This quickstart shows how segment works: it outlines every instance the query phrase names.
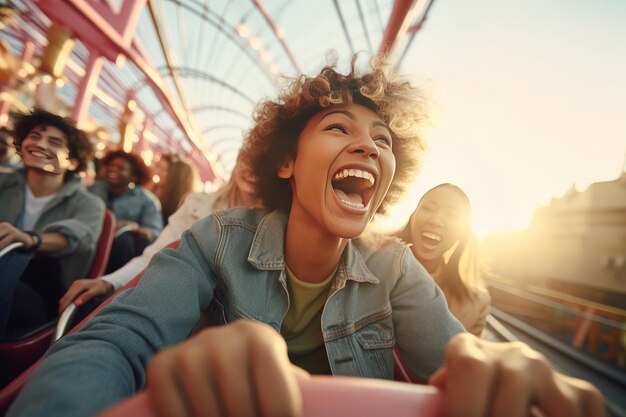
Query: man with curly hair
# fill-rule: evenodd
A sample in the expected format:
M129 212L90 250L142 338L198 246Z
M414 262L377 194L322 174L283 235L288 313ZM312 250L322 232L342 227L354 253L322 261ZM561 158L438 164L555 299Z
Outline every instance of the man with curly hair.
M448 310L443 294L405 245L389 239L374 250L360 238L374 215L386 207L414 174L423 144L417 130L423 117L420 94L405 81L387 78L381 69L357 76L354 63L346 76L327 66L317 77L299 79L275 101L261 103L243 148L258 179L258 193L267 210L239 208L218 212L195 224L182 238L179 250L167 249L154 256L138 286L120 294L79 332L55 343L7 415L27 417L48 415L87 416L148 386L152 404L158 416L301 416L302 404L296 380L307 372L391 379L393 375L393 345L397 346L414 372L444 390L445 416L526 415L537 405L546 416L603 416L601 395L587 383L569 380L551 370L545 359L528 347L488 343L468 334Z
M0 335L8 319L8 330L22 329L42 324L55 316L58 300L74 280L84 276L90 266L100 234L104 215L104 204L86 190L78 174L84 170L93 155L93 148L87 136L81 133L66 119L42 110L35 110L29 114L17 115L15 123L15 146L23 161L25 167L12 173L0 173L0 250L13 242L21 242L23 246L20 252L3 259L0 267L3 277L0 293Z
M163 226L160 203L157 197L143 186L150 180L150 172L141 158L137 155L119 150L108 153L101 161L101 166L105 171L104 179L97 181L87 189L103 200L108 208L115 214L117 221L116 227L118 232L124 229L128 232L120 233L115 238L106 272L111 273L123 266L134 257L142 253L145 248L157 238Z

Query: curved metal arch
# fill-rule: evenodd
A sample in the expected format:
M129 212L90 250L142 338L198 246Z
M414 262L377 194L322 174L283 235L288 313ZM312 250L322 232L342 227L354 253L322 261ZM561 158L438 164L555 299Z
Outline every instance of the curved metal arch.
M362 28L364 35L365 36L370 54L373 52L371 39L370 38L369 33L362 8L360 0L355 0L356 5Z
M223 154L224 150L228 149L235 148L235 147L240 148L242 144L242 140L237 140L233 139L224 139L213 144L213 145L209 146L212 151L221 155Z
M283 36L279 32L279 28L269 14L261 0L252 0L256 7L272 30L276 38L283 48L285 52L298 74L301 74L302 72L291 50L287 45Z
M218 146L217 147L221 146L226 143L236 143L240 146L244 138L241 136L227 135L229 136L214 137L210 139L212 140L208 140L204 143L211 148Z
M236 115L251 120L252 118L252 114L247 114L243 112L238 111L234 109L223 106L211 105L200 106L194 107L190 109L192 112L197 113L207 111L222 111Z
M338 0L333 0L333 3L337 14L340 20L343 32L349 47L350 52L354 51L353 43L348 30L347 27L343 14L339 5Z
M172 67L172 70L176 71L180 76L185 77L187 76L209 81L218 84L234 93L247 101L253 105L256 104L256 101L235 87L216 77L203 71L185 67ZM157 69L159 73L164 69L170 69L168 68L161 67ZM163 74L163 77L167 77L167 74Z
M274 84L273 79L267 68L260 64L256 56L255 56L243 45L239 42L237 37L223 29L223 27L207 18L206 13L203 13L194 9L187 4L183 3L179 0L167 0L197 16L201 20L211 24L221 33L249 57L251 62L259 68L273 86ZM197 6L203 8L203 5L198 4L197 0L189 0ZM209 16L215 19L214 12L208 9ZM226 26L235 33L235 28L229 25Z
M225 161L229 161L229 165L235 165L236 158L241 148L241 143L234 145L229 143L229 146L221 150L219 159L226 171L230 171L230 169L226 169L225 165ZM224 157L227 155L232 155L233 155L232 159L229 157Z
M212 131L224 129L232 129L243 130L241 126L237 125L227 124L223 124L221 125L214 125L207 128L201 131L201 133L203 136L207 133L211 132ZM205 143L210 144L212 143L209 141L205 141Z
M288 58L298 73L302 72L291 50L286 43L283 36L279 33L280 31L275 22L269 14L261 0L252 0L253 3L258 11L264 19L274 35L276 39L283 49ZM250 8L242 17L241 21L245 21L248 14L254 9ZM206 11L215 14L204 5L202 5L203 17ZM190 2L194 3L199 7L198 0L190 0ZM181 0L169 0L175 2L178 4Z
M223 159L223 155L230 153L238 153L241 148L241 142L237 142L235 146L232 144L236 143L233 141L225 142L226 144L227 142L229 146L221 150L220 154L220 158Z

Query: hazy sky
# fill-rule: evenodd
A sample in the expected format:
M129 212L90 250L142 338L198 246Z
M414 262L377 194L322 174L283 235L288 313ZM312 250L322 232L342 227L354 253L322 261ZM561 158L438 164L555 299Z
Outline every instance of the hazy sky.
M474 2L459 0L435 0L427 21L413 42L412 49L401 70L421 81L433 99L433 124L429 130L430 150L424 161L424 168L410 197L399 210L413 209L416 197L432 186L442 182L453 182L465 189L473 202L475 224L478 234L528 226L534 207L548 204L551 197L562 196L574 183L580 191L593 182L615 179L620 173L626 156L626 0L571 1L519 0L485 0Z
M480 234L528 226L535 207L548 204L551 198L561 196L574 185L583 191L591 182L615 179L621 173L626 157L626 0L434 0L428 18L414 40L400 70L426 89L432 99L432 124L428 130L430 149L424 160L424 168L409 196L393 213L387 226L398 226L414 208L419 197L428 189L441 182L453 182L465 189L473 203L476 230ZM339 25L332 1L265 1L286 36L305 73L312 74L323 64L329 47L337 51L337 57L348 57L348 44L342 33L336 32ZM255 99L274 95L276 86L245 65L231 65L240 58L239 49L223 47L212 56L211 74L242 71L241 79L223 76ZM255 35L267 40L269 28L260 14L245 12L253 9L252 3L223 1L211 2L216 12L229 9L226 15L234 26L243 12ZM233 129L216 131L209 139L213 150L231 147L223 161L227 170L233 165L241 134ZM192 107L206 104L206 97L219 96L221 101L233 100L232 91L205 90L207 82L190 78L185 81ZM340 5L346 19L353 23L350 32L356 50L368 50L354 2L344 1ZM378 43L378 31L386 22L394 0L378 0L377 4L383 12L380 22L372 18L368 22L374 46ZM271 44L281 74L293 75L294 69L279 45ZM232 123L213 119L203 112L198 119L202 128ZM170 41L171 46L179 45L185 30L170 21L170 35L181 35ZM180 66L195 67L197 59L193 54L179 52ZM310 29L302 31L302 16L313 16L326 10ZM177 17L177 5L171 2L163 2L163 15ZM368 16L372 14L374 0L362 1ZM251 111L252 103L242 103L237 109L244 113ZM185 15L187 27L195 27L195 17ZM214 39L205 27L205 39ZM332 42L320 41L329 36Z

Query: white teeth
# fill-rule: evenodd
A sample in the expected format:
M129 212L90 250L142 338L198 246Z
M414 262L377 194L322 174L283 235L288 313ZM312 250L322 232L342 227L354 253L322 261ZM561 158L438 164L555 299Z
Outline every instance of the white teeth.
M347 205L352 206L350 207L360 208L364 208L365 206L361 203L352 203L352 202L341 199L340 201L341 201Z
M441 241L442 237L436 234L428 232L422 232L422 236L423 236L430 239L435 240L439 242Z
M373 174L367 171L359 169L345 169L339 172L335 175L334 179L342 179L348 177L352 177L363 178L368 180L372 187L375 183L375 180Z
M31 151L31 155L32 155L38 158L46 158L47 160L47 155L41 152L35 151Z

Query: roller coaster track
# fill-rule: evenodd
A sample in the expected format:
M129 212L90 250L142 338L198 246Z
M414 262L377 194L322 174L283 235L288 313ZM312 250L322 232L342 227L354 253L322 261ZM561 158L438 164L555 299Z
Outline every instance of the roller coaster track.
M615 368L588 355L576 348L547 333L540 330L520 319L497 308L492 307L491 315L487 318L487 327L486 331L488 339L503 341L521 341L531 346L545 355L556 370L571 376L584 379L595 384L605 396L605 401L608 417L626 417L626 399L624 395L626 384L626 372Z

